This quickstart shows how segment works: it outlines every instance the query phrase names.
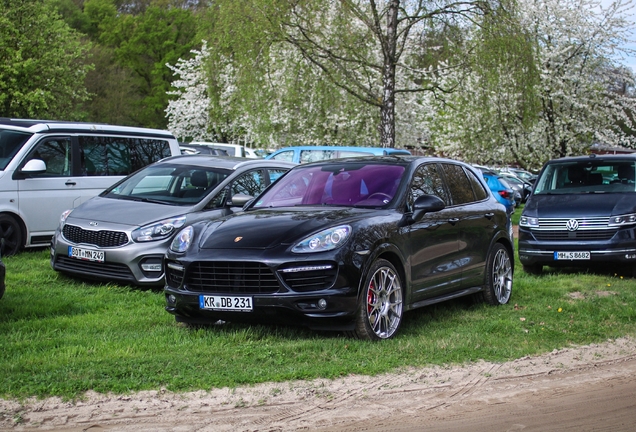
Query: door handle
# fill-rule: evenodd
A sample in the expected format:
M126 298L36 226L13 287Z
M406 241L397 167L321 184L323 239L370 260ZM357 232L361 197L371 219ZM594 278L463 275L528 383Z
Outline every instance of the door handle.
M67 180L69 181L66 181L65 185L68 186L75 186L76 184L76 182L71 180Z
M458 218L450 218L449 221L452 225L454 225L461 220Z
M486 213L484 216L489 219L492 219L494 217L494 213Z

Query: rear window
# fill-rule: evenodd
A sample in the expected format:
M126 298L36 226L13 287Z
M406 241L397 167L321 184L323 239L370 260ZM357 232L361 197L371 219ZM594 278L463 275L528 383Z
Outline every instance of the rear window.
M636 167L633 160L596 160L572 162L566 161L548 164L537 179L534 195L547 194L596 193L629 192L636 192Z

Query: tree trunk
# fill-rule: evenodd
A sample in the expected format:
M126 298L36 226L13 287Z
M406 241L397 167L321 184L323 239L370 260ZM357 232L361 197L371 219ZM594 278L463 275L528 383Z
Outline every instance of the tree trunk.
M396 57L397 33L399 0L392 0L388 7L386 37L383 44L383 56L384 60L382 82L383 86L380 127L380 135L382 147L395 147L395 95Z

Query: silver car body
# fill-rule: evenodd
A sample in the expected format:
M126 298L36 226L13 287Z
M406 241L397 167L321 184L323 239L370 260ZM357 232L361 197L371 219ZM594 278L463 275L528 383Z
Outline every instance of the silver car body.
M0 236L4 241L1 248L3 254L14 254L24 247L40 247L48 245L59 221L59 216L64 210L78 206L137 169L166 157L181 154L177 140L170 132L161 130L100 124L16 119L0 119Z
M163 285L163 257L176 231L182 226L227 215L240 209L249 198L258 194L295 164L286 162L207 155L183 155L165 159L129 176L97 196L64 215L52 241L50 255L52 269L80 277L120 281L140 285ZM206 173L206 185L199 188L197 174Z

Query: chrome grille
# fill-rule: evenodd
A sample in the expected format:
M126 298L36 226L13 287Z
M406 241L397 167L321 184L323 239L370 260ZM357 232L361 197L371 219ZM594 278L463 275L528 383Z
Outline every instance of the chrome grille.
M101 230L100 231L86 230L80 227L66 224L63 229L63 234L65 238L71 242L78 244L81 243L94 245L100 247L115 247L122 246L128 243L128 237L125 232Z
M609 217L599 217L597 218L539 218L539 228L534 227L531 229L534 236L537 240L555 241L568 240L575 240L603 241L611 239L617 233L617 228L608 226L609 222ZM578 224L577 230L571 231L568 230L566 224L571 219L577 220Z
M188 268L186 278L186 285L188 290L198 292L207 292L237 294L248 294L271 293L277 292L280 287L278 280L269 267L261 263L239 262L194 262Z

